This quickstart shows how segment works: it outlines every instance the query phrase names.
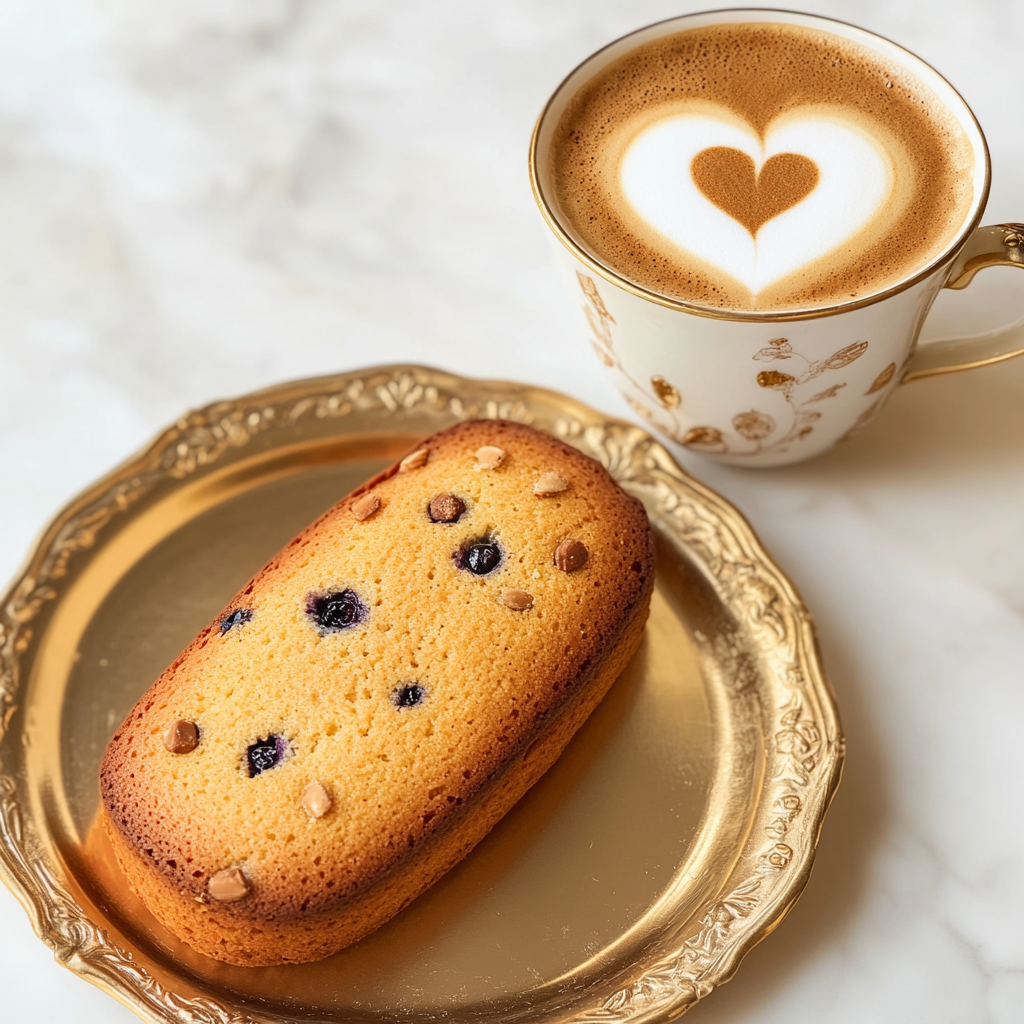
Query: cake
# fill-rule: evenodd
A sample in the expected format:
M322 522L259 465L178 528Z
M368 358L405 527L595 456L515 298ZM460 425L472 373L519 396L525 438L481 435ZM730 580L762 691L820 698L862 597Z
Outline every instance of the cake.
M99 772L104 820L117 859L134 892L171 932L202 953L233 964L257 966L318 960L360 939L392 917L466 855L552 764L640 644L653 584L653 541L643 506L621 490L600 464L551 436L510 421L469 421L427 438L399 462L347 496L299 535L250 581L144 694L110 741Z

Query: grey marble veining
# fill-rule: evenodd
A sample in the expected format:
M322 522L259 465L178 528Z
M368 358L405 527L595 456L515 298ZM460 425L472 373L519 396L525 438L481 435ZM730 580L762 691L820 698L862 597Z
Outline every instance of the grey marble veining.
M0 575L11 577L37 531L61 504L188 407L285 379L382 362L417 360L469 375L523 379L563 389L617 415L631 416L591 355L577 311L561 289L526 179L526 146L534 119L549 92L577 61L623 31L706 4L657 0L510 0L504 4L245 0L9 0L0 7L0 457L2 464ZM789 919L692 1018L708 1022L1014 1024L1024 1018L1024 799L1021 778L1024 642L1024 360L907 386L864 435L812 464L755 473L716 467L681 452L688 467L743 508L814 611L850 743L847 774L826 826L812 883ZM826 0L790 5L862 24L909 47L944 73L971 103L990 140L994 171L987 221L1024 220L1024 154L1018 69L1024 48L1024 5L1018 0ZM54 964L12 896L0 890L0 978L4 1021L128 1022L131 1013ZM1024 307L1024 283L1007 270L941 301L926 332L932 337L1014 318Z

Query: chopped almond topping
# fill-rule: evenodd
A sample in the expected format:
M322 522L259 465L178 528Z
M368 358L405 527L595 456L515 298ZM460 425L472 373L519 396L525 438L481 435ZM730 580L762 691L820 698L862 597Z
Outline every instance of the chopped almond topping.
M568 479L556 472L544 472L533 485L533 494L542 497L554 496L563 492L569 487Z
M350 508L351 513L355 519L362 521L371 517L381 508L381 502L378 496L371 492L362 495L354 501Z
M501 603L510 609L517 611L523 611L528 610L533 607L534 601L533 596L524 590L514 589L510 589L502 592L500 597Z
M220 902L236 902L249 894L250 888L247 878L240 868L229 868L217 872L209 880L207 888L211 898Z
M502 448L495 446L483 446L476 451L476 468L485 470L496 469L503 463L506 454Z
M420 468L426 464L430 451L426 448L421 448L413 452L402 459L399 465L399 473L405 473Z
M319 782L315 781L308 784L303 790L301 797L302 806L311 818L318 819L324 816L332 806L332 799L326 788Z

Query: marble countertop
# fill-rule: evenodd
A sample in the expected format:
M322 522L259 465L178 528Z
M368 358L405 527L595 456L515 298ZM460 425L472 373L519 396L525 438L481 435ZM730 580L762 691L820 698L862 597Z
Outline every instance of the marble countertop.
M0 13L0 575L10 579L44 521L83 486L131 453L186 408L290 378L395 361L425 362L471 376L526 380L565 390L612 414L634 418L590 353L583 325L557 276L526 177L526 146L535 116L561 76L590 51L633 27L707 5L689 0L509 0L505 3L295 0L6 0ZM1024 685L1024 360L908 385L864 434L814 463L755 472L716 466L676 448L681 462L743 509L812 609L848 736L848 765L806 894L780 929L750 955L734 980L692 1011L694 1022L1012 1024L1024 1019ZM1020 122L1024 5L1018 0L795 0L790 6L856 22L914 50L958 86L986 130L994 160L987 222L1024 219L1024 136ZM4 1021L129 1022L131 1013L54 963L13 896L0 888L0 986ZM1024 311L1024 276L993 270L964 293L942 295L925 333L934 336L996 326Z

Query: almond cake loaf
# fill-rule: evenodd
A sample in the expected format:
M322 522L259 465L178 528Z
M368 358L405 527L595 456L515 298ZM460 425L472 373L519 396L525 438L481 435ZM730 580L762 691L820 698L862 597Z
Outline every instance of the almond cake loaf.
M600 464L551 436L509 421L469 421L428 438L404 459L345 498L297 537L248 583L139 700L109 744L99 772L105 825L128 883L160 922L197 951L233 964L257 966L318 960L360 939L393 916L467 854L555 760L639 646L654 584L653 540L643 506L622 491Z

